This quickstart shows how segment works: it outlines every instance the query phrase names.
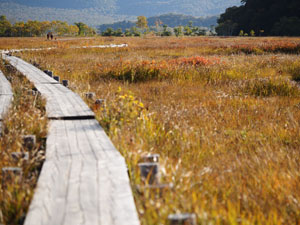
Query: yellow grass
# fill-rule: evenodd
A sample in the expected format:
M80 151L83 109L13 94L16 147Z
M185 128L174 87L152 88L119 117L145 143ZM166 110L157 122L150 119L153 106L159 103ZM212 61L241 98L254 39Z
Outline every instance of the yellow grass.
M300 38L208 38L204 37L180 38L148 38L96 38L92 40L79 40L65 41L65 45L56 50L19 53L24 59L39 63L43 69L50 69L62 78L70 80L72 89L84 97L84 92L95 91L97 98L107 99L105 107L96 108L93 101L86 101L96 113L98 119L127 161L138 211L142 224L166 224L168 214L180 212L196 213L198 224L296 224L300 222L299 160L300 128L300 102L298 84L292 80L297 80L300 63L298 58ZM159 192L146 190L139 176L138 163L143 154L158 152L161 156L161 183L173 183L173 188ZM88 43L128 43L130 47L122 49L69 49L71 45L84 45ZM49 44L37 39L36 45L45 46ZM18 46L27 45L27 39L21 39ZM8 45L12 46L16 39L7 39Z
M47 120L45 116L44 101L40 96L33 96L27 93L31 91L33 86L21 75L15 71L7 68L5 64L1 64L0 68L11 81L14 94L12 105L3 122L3 126L2 137L0 137L0 168L11 167L17 167L21 168L23 172L22 177L17 176L13 176L12 179L6 179L1 173L0 192L0 223L7 224L22 224L32 197L34 188L44 159L45 142L45 138L47 134ZM35 147L29 152L22 144L22 135L36 135L37 143ZM16 159L11 156L13 152L23 153L28 152L29 154L29 159L28 161L21 158Z

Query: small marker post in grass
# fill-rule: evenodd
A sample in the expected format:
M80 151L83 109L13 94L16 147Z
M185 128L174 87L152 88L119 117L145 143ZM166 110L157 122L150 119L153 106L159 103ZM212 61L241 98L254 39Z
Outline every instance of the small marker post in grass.
M104 105L105 101L104 99L98 99L95 101L95 105L102 106Z
M100 107L105 108L105 100L103 99L97 99L95 102L95 109L99 109L102 108Z
M169 225L196 225L196 215L194 214L185 213L183 214L172 214L168 216Z
M28 150L30 151L35 147L36 143L36 136L34 135L25 135L22 137L23 143L23 147Z
M139 163L138 165L140 170L140 174L143 181L149 184L153 184L158 183L160 174L159 173L159 164L157 163Z
M20 181L22 176L22 172L23 173L21 168L17 167L5 167L3 168L2 169L2 185L5 186L6 186L7 183L13 181L13 180L18 181ZM18 177L18 180L14 178Z
M88 99L94 99L95 97L95 93L93 92L87 92L86 94L85 92L85 97Z
M12 151L11 156L13 159L13 160L17 161L21 160L28 161L29 159L29 153L27 152L13 152Z

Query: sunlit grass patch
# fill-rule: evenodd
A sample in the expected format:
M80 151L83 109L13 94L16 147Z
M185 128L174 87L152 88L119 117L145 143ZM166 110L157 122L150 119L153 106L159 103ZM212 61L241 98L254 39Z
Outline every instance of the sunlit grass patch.
M126 159L137 208L142 224L166 224L169 213L190 212L197 213L197 224L298 224L300 218L299 165L300 155L298 150L300 142L300 101L297 83L292 80L293 71L297 71L298 56L291 53L296 49L299 39L258 38L192 38L165 38L126 39L129 45L126 49L71 50L63 48L47 52L29 53L20 54L23 58L37 62L44 68L52 70L62 78L70 80L71 88L82 96L87 92L95 92L97 98L106 100L104 105L96 106L92 100L86 101L94 110L97 118L115 145ZM144 154L160 153L161 184L173 184L164 191L151 190L141 181L138 164Z
M22 174L13 176L11 179L6 179L1 172L0 193L0 223L7 224L23 224L27 211L33 195L34 190L42 164L44 160L45 142L45 138L47 134L47 119L45 115L45 102L40 95L32 95L32 86L22 75L18 74L15 70L7 69L3 63L0 68L11 81L14 95L12 105L3 122L2 136L0 138L0 168L11 167L17 167L22 169ZM22 137L25 135L36 135L36 144L33 149L29 150L24 147ZM12 153L20 154L20 158L13 157ZM28 158L24 157L28 152Z
M243 91L247 94L256 96L261 97L280 96L295 97L299 97L300 91L299 86L288 79L278 78L263 78L259 79L254 79L246 81L244 86L242 87Z
M287 70L291 75L293 80L297 81L298 83L300 80L300 61L295 61L295 62L290 64L289 66L288 64Z

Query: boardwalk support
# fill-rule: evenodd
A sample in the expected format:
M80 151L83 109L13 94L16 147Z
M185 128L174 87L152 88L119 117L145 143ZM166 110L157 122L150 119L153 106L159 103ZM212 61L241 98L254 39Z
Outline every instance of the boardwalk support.
M23 147L28 150L30 151L33 150L34 146L35 148L36 142L36 136L34 135L24 135L22 138L23 143Z
M25 221L25 225L52 225L56 224L65 225L73 224L112 225L140 225L131 189L125 160L116 149L99 124L95 119L95 115L77 94L57 82L38 69L18 58L5 56L7 60L29 79L46 99L46 110L50 123L46 146L46 158L38 182L36 190Z
M157 163L139 163L138 165L140 169L140 173L143 180L144 181L147 183L151 184L158 183L160 174L159 173L159 164Z
M66 87L70 86L69 85L69 81L67 80L62 80L62 85Z
M21 168L17 167L6 167L2 168L2 184L5 188L7 184L13 181L20 182L22 177L22 173L23 173ZM16 178L17 176L17 180Z

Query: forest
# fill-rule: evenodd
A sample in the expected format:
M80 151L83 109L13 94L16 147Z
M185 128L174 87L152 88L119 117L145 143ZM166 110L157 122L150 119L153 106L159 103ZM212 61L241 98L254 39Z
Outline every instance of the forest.
M218 35L230 36L233 35L250 35L250 32L259 36L300 36L300 0L263 0L265 1L257 0L242 0L242 5L238 7L234 6L227 9L225 13L222 14L218 20L218 25L216 29Z
M21 21L11 24L4 15L0 15L0 37L38 37L46 35L48 32L52 32L56 35L61 36L78 36L76 35L83 36L92 35L96 34L94 29L81 22L75 23L74 25L70 25L66 22L60 21L59 20L53 21L34 21L30 20L26 22Z

